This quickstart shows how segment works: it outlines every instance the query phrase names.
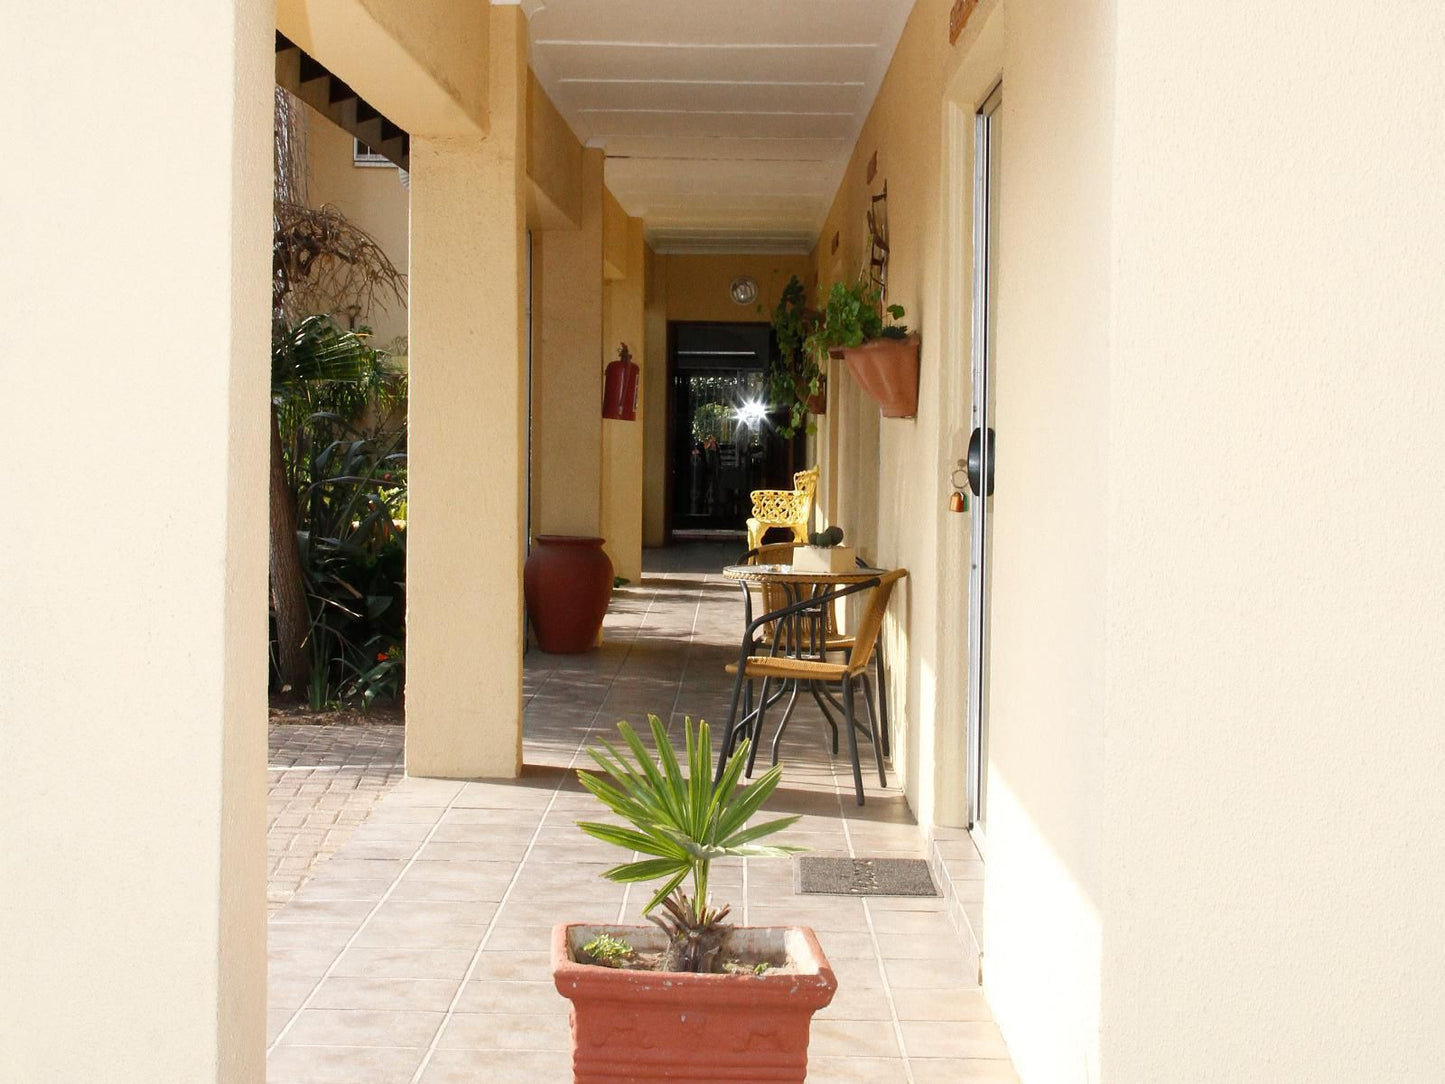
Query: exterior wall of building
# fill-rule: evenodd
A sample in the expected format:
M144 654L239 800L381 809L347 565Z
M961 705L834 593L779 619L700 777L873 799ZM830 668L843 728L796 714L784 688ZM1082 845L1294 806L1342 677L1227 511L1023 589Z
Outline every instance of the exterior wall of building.
M985 987L1024 1081L1426 1080L1442 1062L1441 926L1428 902L1445 889L1431 833L1445 816L1438 660L1445 643L1439 485L1442 309L1437 298L1445 233L1429 181L1445 158L1445 139L1422 121L1442 112L1433 56L1445 31L1440 12L1417 6L1340 20L1314 19L1301 1L1240 26L1204 5L1165 12L1142 0L981 3L956 47L946 46L947 2L917 4L814 255L823 289L861 266L868 157L889 182L890 294L924 336L919 417L885 421L836 366L823 431L825 513L912 577L889 630L905 786L923 823L948 823L960 812L968 521L942 511L949 469L969 434L971 115L998 75L1003 81L991 695L983 946Z
M353 88L362 91L368 103L413 136L478 138L489 129L489 10L471 0L438 0L423 7L406 0L276 0L275 27Z
M643 496L644 486L644 434L649 423L648 404L642 392L646 382L647 364L645 306L646 272L642 220L628 217L619 210L619 224L604 232L619 235L607 248L613 253L606 263L621 262L623 273L605 282L603 342L607 360L615 359L617 349L626 342L634 363L640 367L635 421L604 419L602 423L602 531L616 575L637 583L642 575Z
M575 229L550 229L533 235L534 309L540 313L540 333L533 342L532 451L532 532L596 537L601 531L603 264L603 152L588 149L582 153L580 220Z
M973 117L978 106L1003 76L1001 252L996 415L1000 449L994 510L991 718L983 970L986 989L1025 1081L1097 1079L1101 922L1098 882L1099 773L1103 728L1103 500L1088 498L1105 453L1099 418L1107 393L1111 43L1108 3L982 3L955 46L948 45L948 0L923 0L914 9L814 253L821 298L833 281L853 279L864 263L869 196L888 184L889 299L906 307L905 322L923 335L918 417L884 420L841 363L831 365L828 415L817 437L824 461L823 510L880 563L910 569L888 625L897 768L922 825L961 823L964 817L970 519L946 510L952 467L966 452L971 423ZM877 153L877 178L869 185L866 164Z
M651 256L650 292L648 306L648 357L644 393L650 411L644 439L644 537L648 546L664 545L667 530L666 509L669 464L667 455L668 393L667 323L673 321L738 322L768 322L789 278L795 274L806 283L813 270L808 256L770 254L701 255L663 254ZM739 276L751 276L758 285L758 301L752 305L739 305L730 297L729 286Z
M353 164L353 137L311 108L305 107L307 122L308 194L312 206L333 205L376 240L396 267L404 273L408 270L409 223L409 192L401 185L397 168L391 166L363 167ZM407 334L406 305L391 301L360 318L373 329L372 345L393 350Z
M1440 484L1445 393L1445 222L1437 180L1445 168L1445 86L1440 77L1445 15L1436 5L1400 4L1332 13L1291 0L1232 19L1205 5L1119 4L1114 193L1113 359L1109 381L1108 626L1104 836L1103 1070L1105 1080L1421 1081L1445 1075L1444 866L1439 831L1445 820L1445 605L1445 492Z
M0 176L4 257L0 278L10 309L3 369L11 445L0 603L8 624L0 730L10 771L0 796L0 1073L5 1081L255 1081L264 1077L267 445L273 30L267 3L237 1L170 8L163 17L137 18L135 10L70 2L10 7L0 52L7 135L27 163Z
M452 778L507 777L520 772L522 753L522 557L525 546L525 397L526 26L516 7L491 6L491 125L485 138L413 136L410 339L407 591L406 764L408 774Z

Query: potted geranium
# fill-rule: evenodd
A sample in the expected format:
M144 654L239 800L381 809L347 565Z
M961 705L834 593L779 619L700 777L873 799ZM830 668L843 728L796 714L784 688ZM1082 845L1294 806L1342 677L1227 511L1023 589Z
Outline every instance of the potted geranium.
M837 983L812 931L804 927L738 928L724 922L730 907L713 905L708 888L711 861L727 857L782 857L796 849L757 843L798 820L794 815L752 825L747 824L777 786L782 766L775 765L749 786L742 783L747 741L733 754L716 786L712 783L710 735L706 723L685 722L686 775L658 718L649 715L656 759L626 721L618 724L628 751L606 744L590 752L603 774L578 772L583 785L625 823L578 822L585 833L645 857L610 868L603 876L620 883L662 881L642 911L654 925L564 924L554 928L552 955L556 989L571 1002L574 1081L663 1080L709 1084L721 1081L805 1081L810 1017L832 1000Z
M822 319L806 341L811 353L827 352L830 356L845 359L854 378L871 398L878 402L884 418L914 417L917 410L920 342L917 334L910 334L906 326L896 322L904 316L902 305L883 306L880 290L868 283L862 282L833 284Z
M819 356L805 348L805 342L817 323L819 314L806 307L806 290L797 276L792 276L786 285L771 320L779 352L769 368L769 384L772 401L787 411L787 418L778 426L782 436L790 437L803 428L812 433L814 427L807 423L807 415L823 415L826 411L826 374Z

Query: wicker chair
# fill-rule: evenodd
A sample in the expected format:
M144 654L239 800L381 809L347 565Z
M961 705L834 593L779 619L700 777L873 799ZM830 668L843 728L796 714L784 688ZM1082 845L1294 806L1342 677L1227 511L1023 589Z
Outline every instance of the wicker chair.
M747 520L748 550L758 548L765 533L771 527L785 527L792 530L795 542L807 543L819 475L817 467L794 474L794 490L752 490L752 517Z
M765 711L778 697L769 697L770 682L788 683L794 687L794 701L798 687L837 683L840 687L846 732L858 806L865 803L858 748L854 701L855 686L862 688L868 723L866 732L872 741L880 785L887 786L883 760L882 735L873 702L868 673L880 635L885 612L895 584L908 573L897 569L867 581L827 593L825 605L845 596L868 590L870 594L843 662L835 663L808 658L754 654L754 638L765 623L765 616L750 622L738 662L726 668L735 678L723 747L718 762L719 778L727 758L744 735L752 739L749 774L763 733ZM755 711L739 714L745 688L755 679L762 680ZM772 614L776 618L818 606L817 599L801 601ZM791 699L773 743L773 760L776 764L781 732L793 707Z

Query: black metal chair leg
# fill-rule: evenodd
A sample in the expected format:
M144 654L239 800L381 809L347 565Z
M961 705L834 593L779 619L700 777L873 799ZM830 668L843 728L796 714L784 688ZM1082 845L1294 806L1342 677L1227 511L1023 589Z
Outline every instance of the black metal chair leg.
M860 674L859 680L863 687L865 708L869 724L870 736L874 751L881 786L886 787L887 781L883 759L880 736L874 704L873 688L870 681L866 674Z
M880 634L875 646L874 660L877 677L877 696L879 727L881 738L883 755L891 758L891 740L887 693L888 689L886 667L884 655L884 637Z
M735 681L733 692L731 697L724 735L714 779L714 788L720 783L725 767L736 742L737 731L742 725L736 716L745 683L750 691L751 683L744 670L740 670ZM745 713L743 721L748 717Z
M749 746L748 763L745 773L746 778L751 778L756 758L756 751L761 738L763 724L765 713L770 704L767 694L770 678L764 676L762 680L758 698L758 705L753 720L749 737Z
M852 676L844 676L843 699L844 713L857 800L858 806L864 806L865 800L857 742L857 731L854 715L854 702Z
M797 701L800 689L800 682L794 681L792 685L792 689L790 697L772 743L771 752L771 764L776 765L779 760L780 743Z
M837 724L824 701L819 689L820 683L812 680L809 684L810 691L822 714L831 732L831 753L836 756L839 750L839 733ZM824 686L823 691L831 699L831 695ZM841 712L841 705L837 705L835 700L835 704Z

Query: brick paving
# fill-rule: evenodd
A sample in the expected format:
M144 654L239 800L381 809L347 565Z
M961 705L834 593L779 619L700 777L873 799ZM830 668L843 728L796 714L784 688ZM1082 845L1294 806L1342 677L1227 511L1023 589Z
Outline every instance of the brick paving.
M273 913L290 899L320 863L341 849L379 801L403 775L402 744L403 727L393 724L342 724L326 726L274 722L269 728L268 869L268 906Z

